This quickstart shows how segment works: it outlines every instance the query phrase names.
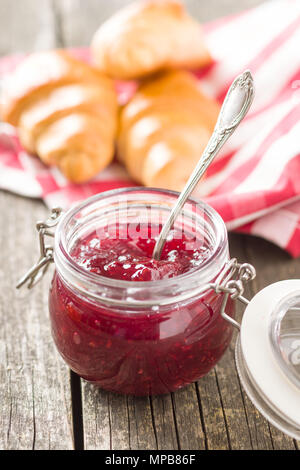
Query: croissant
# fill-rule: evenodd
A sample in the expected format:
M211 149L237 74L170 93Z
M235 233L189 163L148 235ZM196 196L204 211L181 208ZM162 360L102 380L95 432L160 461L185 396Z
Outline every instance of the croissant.
M180 191L189 177L208 141L217 119L220 107L216 101L206 96L200 89L198 80L188 71L171 71L160 75L143 83L133 98L125 105L120 114L120 119L118 137L118 159L124 163L129 173L134 180L147 186L158 187Z
M70 56L66 52L59 50L55 50L33 54L23 61L5 84L1 99L1 116L3 120L17 127L22 145L29 152L36 153L46 165L57 165L69 180L76 182L82 182L88 180L111 162L114 154L114 142L117 124L117 97L112 80L91 66Z
M198 22L187 14L182 4L175 0L145 0L129 5L108 20L96 31L91 44L92 55L95 65L101 70L112 77L122 79L133 79L142 77L164 69L183 68L198 68L211 63L211 57L204 42L201 28Z

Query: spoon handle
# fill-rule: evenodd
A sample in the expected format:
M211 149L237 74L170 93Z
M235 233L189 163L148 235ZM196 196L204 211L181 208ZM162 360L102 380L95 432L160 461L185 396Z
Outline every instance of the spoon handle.
M155 245L153 253L153 258L159 260L168 234L187 199L219 151L238 126L248 111L253 100L254 94L254 88L252 74L247 70L236 78L233 82L226 96L220 111L218 119L212 135L205 149L179 197L178 198L168 218L163 226Z

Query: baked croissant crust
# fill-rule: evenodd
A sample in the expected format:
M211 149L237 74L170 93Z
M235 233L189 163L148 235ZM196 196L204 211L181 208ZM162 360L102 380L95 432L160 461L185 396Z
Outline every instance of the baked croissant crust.
M125 165L132 178L146 186L159 187L181 191L197 162L208 141L216 122L220 108L217 102L203 93L196 78L190 73L186 71L171 71L160 75L143 83L137 93L121 111L118 140L118 157Z
M104 75L98 70L60 50L52 50L33 54L23 61L5 84L1 98L1 116L3 120L17 127L22 145L27 151L37 154L45 164L58 166L69 180L76 182L84 182L91 178L111 162L114 154L114 139L116 134L117 120L117 97L112 80Z
M198 22L188 15L182 4L175 0L144 0L130 5L114 15L102 25L94 35L91 46L93 59L96 66L101 70L112 77L122 79L135 79L164 69L183 68L198 68L211 63L211 57L204 42L201 27Z

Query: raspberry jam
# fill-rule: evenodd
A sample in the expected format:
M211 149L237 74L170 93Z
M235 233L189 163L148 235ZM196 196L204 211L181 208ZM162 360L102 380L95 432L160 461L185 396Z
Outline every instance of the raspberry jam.
M115 227L109 226L101 230L100 237L95 230L87 237L77 243L71 254L74 260L81 266L91 272L114 279L138 282L139 281L155 281L169 278L180 275L198 267L209 257L209 248L205 246L192 235L171 230L159 261L153 260L152 255L156 240L151 233L159 233L162 227L145 224L130 225L122 224Z
M195 233L181 230L176 226L165 244L160 261L155 261L151 256L161 224L154 221L137 223L133 231L130 213L139 210L139 221L144 218L146 207L140 207L141 197L146 198L148 208L150 195L154 199L153 204L162 199L173 201L176 195L160 190L133 189L115 191L92 198L81 211L73 210L59 226L55 249L56 269L51 288L49 302L53 336L60 353L71 368L83 378L103 388L114 392L139 395L168 393L197 380L208 372L222 356L231 339L232 326L221 317L220 312L223 297L208 287L198 295L192 295L196 288L215 279L228 256L226 232L219 217L209 208L201 204L202 229ZM130 199L128 209L129 222L104 223L101 215L112 206L112 201L119 201L120 197ZM222 235L219 239L213 223L221 223ZM229 302L225 312L233 317L233 304ZM212 233L208 237L209 225ZM153 218L159 218L156 211Z

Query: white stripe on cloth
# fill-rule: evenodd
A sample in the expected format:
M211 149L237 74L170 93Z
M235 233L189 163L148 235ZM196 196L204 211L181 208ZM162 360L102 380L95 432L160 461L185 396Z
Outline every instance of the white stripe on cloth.
M262 237L267 238L272 241L280 247L285 248L293 235L295 230L299 223L299 215L291 211L287 208L277 209L276 212L274 212L256 220L253 224L251 228L251 234L258 235ZM284 227L284 230L281 228Z
M0 186L1 188L18 194L22 196L34 198L41 198L43 194L42 189L40 185L37 180L33 176L28 173L18 169L14 168L7 167L0 164Z
M234 194L240 194L261 191L266 191L275 187L277 182L284 171L286 166L300 151L299 141L300 129L300 121L298 121L289 132L273 142L271 146L261 158L255 168L239 186L234 189Z
M287 84L299 69L299 61L291 59L299 57L300 33L300 26L297 31L274 52L262 65L256 72L254 76L255 80L256 98L251 108L251 113L255 112L270 102L285 88Z
M282 201L274 206L262 209L245 215L241 217L236 218L233 220L226 222L226 226L228 230L232 230L237 229L242 226L249 223L264 217L270 214L274 214L283 207L287 206L287 207L296 202L300 200L300 196L298 195L290 199ZM300 215L300 210L299 213Z
M221 171L212 176L208 177L199 184L195 191L196 196L206 196L216 189L231 176L230 175L242 165L253 158L256 152L273 130L288 113L295 107L295 103L290 100L284 102L279 104L271 111L266 112L268 119L262 120L265 124L258 132L250 137L248 136L248 143L240 148L233 156L225 168ZM245 130L245 135L248 133Z
M286 109L290 110L292 106L290 98L287 99L277 104L275 104L254 116L248 115L241 123L238 128L238 131L234 133L227 143L223 150L217 158L220 159L227 154L234 152L240 149L243 145L248 144L250 139L255 137L259 131L265 128L267 123L273 122L274 115L280 117L281 113L283 117L286 113Z

